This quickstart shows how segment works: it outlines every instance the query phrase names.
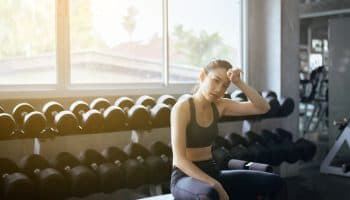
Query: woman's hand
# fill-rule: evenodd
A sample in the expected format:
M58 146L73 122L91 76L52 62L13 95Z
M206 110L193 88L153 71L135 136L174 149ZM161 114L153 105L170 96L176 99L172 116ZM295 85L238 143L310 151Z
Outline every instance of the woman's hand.
M242 73L242 74L244 73L240 70L242 69L236 68L231 68L233 69L229 69L227 72L227 75L229 79L232 83L236 85L237 84L241 82L242 81L241 78L240 74Z
M220 200L229 200L229 197L227 193L221 184L222 183L220 183L217 181L215 181L213 185L213 186L217 191L219 195Z

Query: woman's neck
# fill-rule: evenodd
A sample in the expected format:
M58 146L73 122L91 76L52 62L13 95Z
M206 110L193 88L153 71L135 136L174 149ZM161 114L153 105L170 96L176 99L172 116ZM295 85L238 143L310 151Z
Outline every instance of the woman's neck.
M193 98L195 102L196 102L199 107L205 109L211 106L211 102L206 99L201 93L199 90L198 93L197 91L194 95L193 93Z

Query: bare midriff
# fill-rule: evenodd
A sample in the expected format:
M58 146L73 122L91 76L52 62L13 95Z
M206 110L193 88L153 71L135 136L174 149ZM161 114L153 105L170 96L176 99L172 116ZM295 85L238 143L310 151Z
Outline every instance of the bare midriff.
M186 156L188 160L195 161L209 160L212 159L212 154L211 149L212 149L211 145L207 147L197 148L186 148Z

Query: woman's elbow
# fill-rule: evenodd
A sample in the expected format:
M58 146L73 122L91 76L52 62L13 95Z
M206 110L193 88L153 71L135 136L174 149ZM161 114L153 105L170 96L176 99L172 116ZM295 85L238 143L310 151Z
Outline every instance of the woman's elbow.
M261 114L264 114L270 111L271 108L269 104L265 104L261 109Z

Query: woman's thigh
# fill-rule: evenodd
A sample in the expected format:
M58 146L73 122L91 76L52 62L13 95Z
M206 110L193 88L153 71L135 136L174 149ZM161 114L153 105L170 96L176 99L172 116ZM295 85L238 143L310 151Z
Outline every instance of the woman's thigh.
M171 191L173 195L176 200L180 200L184 199L189 200L215 200L219 199L219 197L217 191L211 186L210 185L199 180L188 176L184 176L184 177L179 178L176 183L172 186Z

